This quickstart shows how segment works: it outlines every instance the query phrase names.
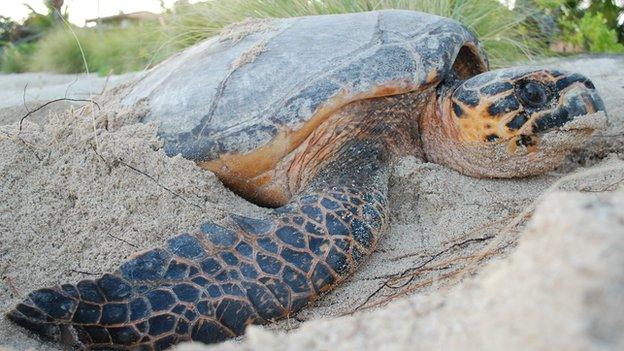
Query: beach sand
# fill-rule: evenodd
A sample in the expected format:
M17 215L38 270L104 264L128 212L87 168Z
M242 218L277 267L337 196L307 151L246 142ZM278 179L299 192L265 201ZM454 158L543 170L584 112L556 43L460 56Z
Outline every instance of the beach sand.
M136 123L140 110L113 111L107 108L109 101L102 102L102 111L89 104L79 103L60 109L41 111L37 120L26 119L20 132L17 122L23 114L9 109L21 106L17 103L0 111L0 243L0 312L4 313L31 290L60 283L73 282L113 270L133 252L161 245L169 237L195 228L204 221L222 222L228 212L258 217L267 211L238 197L222 185L214 175L179 157L166 157L156 136L156 126ZM418 298L441 303L461 293L487 263L489 275L496 265L506 268L520 246L519 238L545 193L557 195L555 190L600 192L617 189L624 178L624 168L620 159L624 153L624 57L599 57L549 62L550 65L580 72L591 77L604 98L609 114L609 129L594 136L586 146L569 157L562 167L543 176L508 180L474 179L438 165L405 158L395 166L390 186L391 228L375 252L353 277L297 315L263 329L256 328L246 347L253 349L265 341L292 345L265 330L284 332L310 320L328 319L361 311L346 320L376 318ZM57 345L44 343L2 318L0 322L0 345L17 350L34 349L57 350ZM299 330L310 339L321 328L327 328L326 340L341 339L344 334L330 333L336 322L321 320ZM446 319L429 315L432 330ZM479 309L481 319L497 310ZM565 197L546 200L552 207ZM464 308L481 300L473 296ZM417 313L409 316L414 323L419 323ZM495 289L485 289L485 294L497 294ZM426 335L437 338L443 337L432 332ZM13 94L21 94L21 89L14 89ZM405 346L415 341L406 338ZM5 77L0 75L0 88ZM65 88L58 88L61 97Z

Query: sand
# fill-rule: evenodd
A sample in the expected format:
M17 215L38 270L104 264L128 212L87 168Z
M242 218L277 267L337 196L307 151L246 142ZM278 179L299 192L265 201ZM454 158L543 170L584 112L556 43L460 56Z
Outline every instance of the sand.
M54 111L38 121L25 123L18 137L14 114L0 121L0 243L0 312L4 312L32 289L64 282L72 282L114 269L132 252L159 245L171 236L195 227L204 220L222 221L226 211L255 216L267 210L248 203L230 192L210 173L179 157L169 158L165 156L155 135L156 126L135 123L137 111L114 112L104 109L92 113L90 105L74 107L69 111ZM619 156L624 154L624 57L599 57L556 62L556 66L572 69L589 75L602 93L611 116L609 129L593 138L584 149L574 153L560 169L539 177L510 180L486 180L467 177L438 165L405 158L395 167L391 181L392 227L372 256L351 279L294 317L264 329L254 328L247 345L234 345L253 349L259 345L299 345L297 337L312 339L324 328L326 344L318 344L320 349L334 345L346 334L335 326L347 320L377 320L370 326L387 326L373 345L380 346L408 330L381 318L380 314L409 326L417 324L425 328L419 336L435 339L454 334L453 328L439 328L458 308L469 309L480 306L479 290L465 292L465 285L482 278L482 266L505 278L501 285L514 277L511 263L522 247L518 242L537 205L551 209L566 200L553 190L600 192L617 189L624 174ZM24 331L0 319L0 344L16 349L58 349L57 345L42 343ZM509 322L505 330L512 331L516 326L503 316L488 318L489 314L499 313L502 302L495 299L491 308L481 308L458 323L458 328L468 326L471 320L488 320L491 327ZM472 297L420 320L422 312L406 315L396 313L421 298L426 308L450 301L459 301L470 292ZM338 317L356 311L364 312L331 321L314 321L295 332L292 343L265 330L284 331L295 328L305 321ZM559 210L561 216L582 211L571 205ZM483 292L493 299L499 290L492 288ZM416 339L398 338L406 345L414 344ZM484 336L472 342L477 346L485 340ZM566 321L567 315L559 314L556 318ZM376 329L362 329L365 336ZM363 336L352 330L354 340ZM455 340L459 346L464 341L458 336ZM556 246L558 241L552 240L547 243ZM532 305L527 295L525 304Z
M415 294L374 311L340 318L309 321L291 333L272 333L260 327L249 327L243 344L230 342L210 347L199 344L181 345L178 351L288 350L567 350L622 350L624 346L624 307L621 302L624 291L624 203L624 189L616 193L586 194L567 192L551 192L540 202L518 245L507 258L493 261L484 268L475 279L469 279L450 291L439 291L428 294ZM620 160L600 166L605 170L618 168L620 177L624 176L624 162Z
M20 120L24 115L49 101L61 98L67 98L77 100L83 100L99 97L104 91L108 90L137 76L140 73L132 73L101 77L94 74L89 75L36 73L25 73L21 74L0 74L0 120L0 124L8 124ZM71 106L82 106L85 102L75 101L62 101L48 106L30 116L28 120L40 122L46 119L50 112L61 113L65 111Z

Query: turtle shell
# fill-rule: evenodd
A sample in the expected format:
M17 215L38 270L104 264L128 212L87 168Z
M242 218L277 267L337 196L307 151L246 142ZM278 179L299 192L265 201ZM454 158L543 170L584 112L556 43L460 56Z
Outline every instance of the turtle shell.
M163 140L166 153L202 162L231 158L227 165L236 169L236 165L255 161L254 174L268 169L303 141L317 126L338 109L355 100L405 93L437 85L448 73L456 60L468 60L466 67L477 67L477 71L487 70L487 60L475 36L458 22L446 18L412 11L389 10L383 11L269 20L245 23L221 36L210 39L186 50L151 69L125 92L124 105L131 105L143 99L147 101L148 112L143 121L160 121L159 134ZM464 49L472 55L457 58Z

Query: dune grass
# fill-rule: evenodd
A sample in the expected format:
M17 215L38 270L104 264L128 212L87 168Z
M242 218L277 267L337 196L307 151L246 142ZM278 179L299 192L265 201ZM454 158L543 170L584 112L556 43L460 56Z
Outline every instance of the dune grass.
M178 6L168 19L168 28L167 35L170 42L186 46L216 34L225 26L249 18L287 17L358 12L385 9L405 9L426 12L458 20L476 33L486 48L494 66L504 66L521 59L529 59L543 54L545 47L544 41L536 31L532 29L527 20L537 10L524 8L511 11L497 0L324 0L320 1L296 0L218 0L187 6Z
M84 71L84 65L80 49L72 35L64 28L60 27L48 33L37 44L36 50L29 59L27 64L29 69L33 71L52 71L60 73L75 73ZM84 48L87 62L92 54L92 41L87 32L80 30L76 30L76 34L81 44Z
M119 73L141 70L148 66L151 61L157 62L165 58L173 50L161 51L163 55L158 55L158 47L164 40L159 25L149 23L143 25L128 27L102 30L81 28L72 28L83 48L90 71L102 74ZM58 27L46 35L38 44L28 63L28 69L35 71L52 71L60 73L77 73L85 70L83 59L75 37L64 27Z
M21 73L29 70L28 63L30 57L36 49L35 44L29 43L15 45L11 44L6 45L3 50L0 51L0 71L7 73Z
M494 67L504 66L518 60L530 59L545 52L546 45L527 20L532 13L532 9L518 9L511 11L497 0L212 0L195 4L180 4L164 15L163 23L148 23L121 29L95 29L73 28L83 47L90 71L105 74L141 70L157 63L177 51L219 33L223 27L250 18L286 17L357 12L384 9L406 9L426 12L455 19L463 23L477 34L485 46ZM33 54L27 59L26 68L30 70L67 73L84 72L84 65L76 40L66 28L59 27L49 33L37 44Z

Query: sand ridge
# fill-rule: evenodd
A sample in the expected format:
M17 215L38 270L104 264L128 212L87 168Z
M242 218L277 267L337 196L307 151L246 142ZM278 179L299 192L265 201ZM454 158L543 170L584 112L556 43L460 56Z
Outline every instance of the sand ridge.
M130 253L160 245L170 236L196 228L203 220L222 221L228 211L255 217L267 211L243 200L226 189L214 175L179 157L166 157L156 136L156 125L136 123L140 114L136 111L111 111L104 108L92 121L89 106L76 106L68 111L55 111L36 123L28 121L18 136L15 116L0 125L0 226L0 312L4 312L33 289L65 282L73 282L115 269ZM321 318L333 318L372 306L383 306L393 299L417 299L430 293L442 304L448 291L453 291L461 279L471 278L464 272L479 272L482 265L493 257L503 257L512 253L538 199L550 188L569 190L614 190L620 174L614 171L603 172L604 167L618 167L618 154L624 153L622 138L624 131L624 71L612 68L624 66L624 59L608 57L559 62L556 65L590 75L603 95L611 117L609 130L595 137L584 150L573 154L561 169L540 177L509 180L474 179L435 164L421 163L413 158L404 158L395 168L391 181L392 227L372 256L351 279L291 319L272 325L267 329L283 331L297 327L304 321ZM40 342L2 318L0 322L0 344L19 350L31 348L53 350L59 346ZM571 174L568 182L559 182Z

